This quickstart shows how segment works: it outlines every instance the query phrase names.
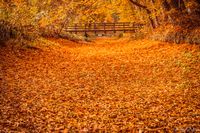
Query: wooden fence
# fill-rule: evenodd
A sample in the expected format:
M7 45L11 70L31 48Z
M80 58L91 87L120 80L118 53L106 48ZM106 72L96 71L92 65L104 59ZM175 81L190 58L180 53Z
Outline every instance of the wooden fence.
M138 28L139 29L143 27L143 24L137 24L129 22L120 22L116 23L86 23L88 24L81 23L77 23L72 26L69 26L65 28L66 33L67 32L76 33L74 34L81 33L85 33L85 34L89 32L92 32L96 34L101 33L107 34L108 33L115 33L119 31L124 32L136 32Z

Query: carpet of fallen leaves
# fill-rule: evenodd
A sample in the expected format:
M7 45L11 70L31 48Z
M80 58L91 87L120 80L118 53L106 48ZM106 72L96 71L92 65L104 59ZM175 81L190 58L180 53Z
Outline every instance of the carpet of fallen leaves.
M114 132L124 131L127 132L137 128L146 129L152 131L166 129L191 127L200 128L200 48L198 45L178 44L180 45L158 42L154 42L146 40L132 41L125 39L116 40L103 38L90 43L80 44L60 39L48 39L51 41L59 44L59 46L45 47L37 49L13 48L8 46L0 48L0 132L65 132L99 132L103 131Z

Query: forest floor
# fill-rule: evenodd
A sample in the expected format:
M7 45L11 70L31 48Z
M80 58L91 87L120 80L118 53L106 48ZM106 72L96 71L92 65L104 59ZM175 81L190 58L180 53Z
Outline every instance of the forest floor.
M189 127L200 129L200 46L196 45L182 44L174 44L144 40L132 41L125 39L111 39L103 38L98 39L93 42L80 44L60 39L49 39L50 41L60 45L49 47L45 47L37 49L23 48L16 48L14 49L10 46L0 47L0 132L7 132L11 131L20 132L66 132L70 131L93 132L101 131L116 132L124 130L126 132L141 128L149 130L178 129Z

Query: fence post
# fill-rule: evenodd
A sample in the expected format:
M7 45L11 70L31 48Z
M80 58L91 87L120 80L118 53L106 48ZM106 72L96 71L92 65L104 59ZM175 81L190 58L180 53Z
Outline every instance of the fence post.
M125 34L125 23L123 23L123 31Z
M77 24L75 24L75 34L77 34Z
M104 29L104 34L106 34L106 23L105 22L103 23Z
M84 29L85 33L85 37L87 33L86 31L86 27L87 25L85 23L85 29L84 27L85 31Z
M115 25L116 25L114 21L113 27L114 29L113 28L114 31L114 35L116 32L115 28L116 30Z
M94 24L94 31L95 35L97 35L96 24L95 22Z
M135 27L137 26L133 23L132 24L132 30L135 34L137 28L139 27Z

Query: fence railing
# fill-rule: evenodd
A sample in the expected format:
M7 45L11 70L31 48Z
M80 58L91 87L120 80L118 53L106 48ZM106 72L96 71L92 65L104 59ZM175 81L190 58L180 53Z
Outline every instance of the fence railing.
M80 32L85 33L92 32L96 34L99 32L103 33L105 34L109 32L110 33L116 33L117 31L128 32L136 32L138 28L139 29L143 27L143 24L137 24L129 22L119 22L115 23L89 23L85 24L81 23L76 23L72 26L69 26L65 28L66 33L67 32L76 33L76 34Z

